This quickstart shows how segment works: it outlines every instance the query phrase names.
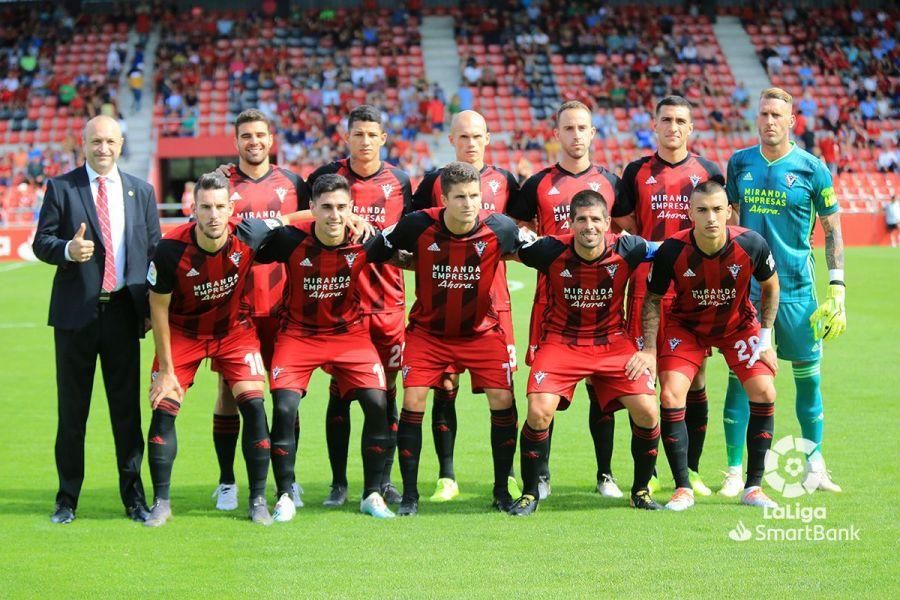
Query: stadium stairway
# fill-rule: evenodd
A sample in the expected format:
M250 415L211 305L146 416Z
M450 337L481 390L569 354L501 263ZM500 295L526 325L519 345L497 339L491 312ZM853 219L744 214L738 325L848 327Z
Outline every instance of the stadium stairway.
M755 97L764 89L772 86L767 74L760 62L750 38L742 26L739 19L733 16L719 16L713 28L715 35L735 78L735 82L743 82L751 97Z
M144 87L141 110L133 113L131 110L132 96L125 73L119 88L119 94L121 110L126 119L126 151L119 163L122 170L143 179L148 178L152 156L155 151L155 137L152 132L153 110L155 93L153 84L154 78L154 65L157 46L160 38L158 25L151 31L144 53ZM129 36L126 66L130 66L138 36L133 30Z
M422 53L425 69L425 74L428 81L437 82L444 91L448 102L458 89L460 84L460 58L454 34L454 21L452 16L425 16L420 26ZM432 147L435 166L441 166L455 159L454 150L445 142Z

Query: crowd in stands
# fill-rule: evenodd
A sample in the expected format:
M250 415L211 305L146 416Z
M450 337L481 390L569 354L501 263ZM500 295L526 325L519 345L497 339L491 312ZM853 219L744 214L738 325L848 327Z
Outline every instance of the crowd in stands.
M84 159L80 144L72 137L63 146L43 147L36 146L28 147L22 146L13 151L0 154L0 227L10 225L26 225L36 221L44 191L46 180L66 172L83 163Z

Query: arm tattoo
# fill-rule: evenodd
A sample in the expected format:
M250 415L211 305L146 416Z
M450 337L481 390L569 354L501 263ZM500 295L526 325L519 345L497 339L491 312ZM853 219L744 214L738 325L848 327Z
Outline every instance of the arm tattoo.
M772 286L761 285L760 316L759 314L760 323L762 328L772 328L778 311L779 301L779 292L777 287L773 290Z
M828 269L844 269L844 246L841 229L839 212L820 219L825 233L825 246L826 262Z
M642 322L642 331L644 342L644 350L654 350L656 347L656 343L660 320L660 301L662 296L648 292L644 302L641 318Z

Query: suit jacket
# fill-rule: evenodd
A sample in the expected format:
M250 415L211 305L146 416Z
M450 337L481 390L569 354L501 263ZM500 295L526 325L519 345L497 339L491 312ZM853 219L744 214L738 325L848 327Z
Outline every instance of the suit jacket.
M98 302L103 276L105 254L100 227L86 169L82 166L48 181L33 245L34 254L41 260L57 266L52 288L48 324L57 328L72 330L84 327L98 316ZM148 183L120 171L122 181L125 221L124 241L126 253L125 284L134 303L138 319L135 325L143 338L144 329L143 321L149 314L146 281L148 266L160 237L160 228L154 189ZM72 239L82 222L87 224L85 239L93 240L95 250L90 260L81 264L65 259L65 245Z

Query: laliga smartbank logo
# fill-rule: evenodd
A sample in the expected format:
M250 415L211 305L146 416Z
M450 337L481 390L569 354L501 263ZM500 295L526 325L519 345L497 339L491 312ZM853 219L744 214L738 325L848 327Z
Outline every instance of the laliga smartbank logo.
M763 518L765 522L749 528L740 520L735 528L728 532L728 537L736 542L757 541L815 541L840 542L859 541L860 529L853 525L846 527L832 527L827 524L827 508L823 506L804 506L797 502L763 509ZM820 459L815 443L807 439L788 436L779 440L766 454L764 479L767 485L787 499L799 498L811 494L817 489L821 475L809 467L809 461Z

